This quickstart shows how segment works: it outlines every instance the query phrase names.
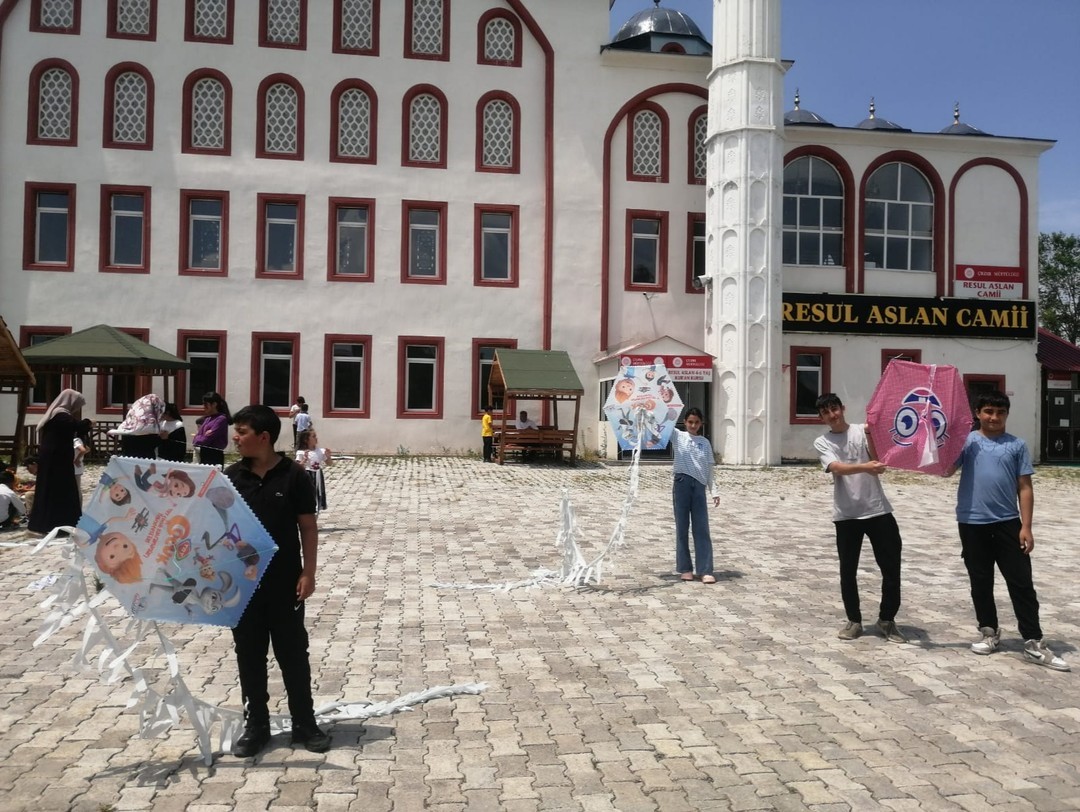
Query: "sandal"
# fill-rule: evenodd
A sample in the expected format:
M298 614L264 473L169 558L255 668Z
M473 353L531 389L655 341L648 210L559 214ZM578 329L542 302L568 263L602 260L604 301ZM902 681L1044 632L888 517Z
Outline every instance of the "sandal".
M704 575L701 579L702 583L707 584L716 584L716 578L712 575Z
M680 575L680 579L683 581L691 581L695 580L695 576L693 572L685 572Z

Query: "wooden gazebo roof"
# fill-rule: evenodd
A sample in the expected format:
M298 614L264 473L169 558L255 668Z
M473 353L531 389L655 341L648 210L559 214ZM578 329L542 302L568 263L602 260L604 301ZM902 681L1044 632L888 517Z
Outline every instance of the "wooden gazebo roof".
M40 371L77 375L119 374L128 373L153 376L169 376L180 370L190 368L190 363L180 358L108 325L98 325L73 333L57 337L22 351L23 355L31 367Z
M2 317L0 317L0 393L18 394L35 385L36 381L34 375Z

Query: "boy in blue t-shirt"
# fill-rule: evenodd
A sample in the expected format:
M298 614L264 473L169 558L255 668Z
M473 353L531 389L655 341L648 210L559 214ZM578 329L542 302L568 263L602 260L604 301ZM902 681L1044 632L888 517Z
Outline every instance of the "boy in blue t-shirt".
M1066 662L1043 643L1039 615L1039 605L1033 583L1030 554L1034 546L1032 522L1034 500L1031 476L1034 471L1025 441L1005 432L1010 405L1009 398L1000 391L979 394L974 405L979 427L969 435L955 467L961 469L956 511L963 558L969 575L972 597L981 638L970 646L975 654L988 655L995 651L1001 641L994 592L994 568L996 564L1007 584L1019 630L1025 640L1024 655L1026 660L1060 671L1070 670Z

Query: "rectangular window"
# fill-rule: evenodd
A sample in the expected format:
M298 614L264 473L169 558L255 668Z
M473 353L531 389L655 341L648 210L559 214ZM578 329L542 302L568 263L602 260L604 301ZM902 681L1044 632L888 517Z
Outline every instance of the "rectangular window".
M130 374L116 374L114 375L98 375L97 395L99 412L123 415L128 407L138 398L150 392L150 380L146 376ZM149 342L149 328L130 328L118 327L120 331L144 342Z
M324 355L324 389L323 394L324 416L335 417L369 418L370 368L371 336L333 334L325 336Z
M222 392L225 388L225 357L226 335L225 331L178 331L178 356L192 364L191 369L179 372L177 387L177 403L184 413L201 413L203 395L210 392Z
M150 205L150 187L129 187L103 186L101 192L101 232L100 269L104 271L149 273Z
M475 209L475 256L474 283L478 285L517 286L518 280L518 206L486 206L478 205Z
M334 280L373 282L374 247L373 243L375 204L374 200L353 198L329 198L329 235L328 278Z
M890 360L897 360L921 363L921 350L915 349L883 349L881 352L881 369L883 374Z
M298 378L298 352L300 337L298 333L254 333L253 338L253 366L251 402L263 404L279 412L287 413L290 406L294 401Z
M46 184L26 183L25 192L24 269L73 271L75 219L75 186L66 184Z
M705 276L706 268L705 258L706 240L706 230L705 215L701 213L688 213L687 245L687 268L686 293L704 293L704 285L700 280Z
M235 0L186 0L185 29L185 40L190 41L223 44L232 44L233 40L234 6Z
M627 233L625 286L628 291L664 292L667 286L667 212L652 212L627 211Z
M443 361L444 339L428 337L399 337L398 418L442 418Z
M503 408L503 403L501 399L489 403L488 385L497 349L517 349L517 339L482 339L473 339L473 393L472 412L474 419L480 419L485 405L491 405L494 412L501 412Z
M817 347L791 347L790 363L791 379L791 398L790 423L820 423L816 405L817 398L830 390L830 349Z
M28 403L29 411L41 413L57 397L62 389L69 385L67 377L58 372L34 371L36 385L30 391ZM20 348L35 347L57 337L70 334L72 329L68 327L49 327L23 326L20 330Z
M258 199L259 225L256 266L256 277L262 277L303 279L303 218L304 196L278 196L259 194Z
M447 204L418 201L403 201L403 241L401 282L436 284L446 284L446 214Z
M203 190L181 190L180 207L180 274L214 275L225 276L228 272L228 222L229 200L228 192Z
M982 394L998 391L1006 394L1006 375L992 374L964 374L962 378L972 408L972 412L974 416L974 405L976 397Z

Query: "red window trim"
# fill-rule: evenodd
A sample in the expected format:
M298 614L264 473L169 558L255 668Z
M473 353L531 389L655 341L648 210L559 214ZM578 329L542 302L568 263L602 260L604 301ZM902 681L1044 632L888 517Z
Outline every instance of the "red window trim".
M520 105L512 95L503 91L492 91L483 95L477 103L476 112L476 172L483 172L507 174L518 174L520 169L521 117ZM491 166L483 164L484 109L490 102L497 99L505 101L511 105L513 118L512 137L512 160L510 167Z
M490 9L481 16L478 22L477 35L477 64L504 67L522 67L522 27L519 17L503 9ZM514 55L510 61L490 60L485 57L485 38L487 24L494 18L501 18L510 22L515 32L514 47Z
M417 59L437 61L449 61L450 37L450 0L442 0L443 6L442 37L441 52L437 54L422 54L413 52L411 38L414 0L405 0L404 45L404 57L408 59Z
M119 0L108 0L106 37L110 38L143 41L155 41L157 29L157 14L158 0L149 0L149 19L148 34L137 34L121 33L117 31L117 8Z
M68 62L62 59L50 58L38 62L31 71L29 79L27 127L27 144L57 146L78 146L79 76L75 68ZM71 78L71 104L70 137L66 139L45 139L38 136L40 93L40 80L43 73L53 68L59 68L65 70Z
M332 47L332 53L355 55L379 56L380 8L380 0L372 0L372 48L366 49L348 48L341 44L340 34L342 27L342 0L334 0L333 15L333 23L334 39Z
M993 373L966 373L962 375L965 391L970 392L969 384L977 382L984 383L993 383L998 391L1006 394L1006 375ZM972 408L974 413L973 404L972 402Z
M626 213L625 227L624 276L624 289L628 292L662 293L668 290L668 237L669 213L665 211L655 211L628 209ZM655 285L632 283L633 245L633 236L632 223L634 219L658 220L660 224L658 239L658 279Z
M152 150L154 137L154 100L155 94L153 78L149 71L142 65L134 62L122 62L112 67L105 76L105 90L102 145L104 148L137 150ZM138 73L145 80L147 89L146 108L146 130L144 142L137 143L127 142L118 142L113 140L113 121L115 109L115 84L118 77L127 72Z
M831 348L827 347L797 346L791 346L789 357L789 425L820 425L821 421L819 415L809 416L796 416L797 373L797 355L802 354L818 354L822 356L821 380L822 394L832 391L831 386Z
M626 117L626 177L628 181L655 183L667 183L669 178L670 124L666 111L659 105L651 101L643 101L630 110ZM636 115L646 110L652 111L659 116L661 129L660 162L660 176L644 175L638 175L633 172L633 150L635 119Z
M229 211L229 192L220 190L180 189L179 256L179 275L188 275L206 277L228 277ZM222 218L220 244L220 270L207 270L188 267L189 259L188 246L190 239L190 201L200 199L214 199L222 201Z
M444 388L445 338L428 336L398 336L398 358L397 419L443 419ZM416 345L433 345L437 348L435 376L435 408L430 411L406 411L406 347Z
M221 72L211 68L203 68L192 72L186 78L183 86L182 119L182 142L181 151L186 154L213 155L231 155L231 138L232 90L231 81ZM193 114L193 91L195 84L205 78L214 78L222 84L224 92L224 145L221 149L197 147L192 143L194 125Z
M299 0L299 26L298 43L294 44L274 42L269 39L268 26L268 10L269 0L260 0L259 11L259 47L306 51L307 33L307 14L308 4L307 0Z
M61 336L72 334L72 328L68 326L36 325L21 325L19 335L19 347L25 349L31 346L32 337L40 335ZM29 402L29 392L26 410L28 414L43 414L47 409L49 404L36 405ZM71 375L63 374L61 378L61 388L71 388Z
M42 183L27 181L25 185L23 243L23 270L72 272L74 268L74 248L76 224L76 184ZM67 244L67 261L63 263L40 263L35 261L37 234L37 196L38 192L67 192L69 201Z
M305 195L298 195L258 193L257 198L257 222L258 232L256 236L256 279L277 279L302 280L304 275L304 243ZM265 271L266 247L266 207L270 204L295 204L297 209L296 242L294 252L294 270L290 272L274 271Z
M401 276L400 281L405 284L430 284L445 285L447 278L447 219L448 203L442 202L411 200L402 200L402 232ZM412 210L435 210L439 212L438 259L438 273L436 277L432 278L413 277L409 275L409 249L410 245L409 214Z
M304 160L304 142L305 100L303 88L295 78L287 74L277 73L266 77L259 85L257 96L257 132L256 157L281 160ZM269 152L266 148L266 95L270 87L283 82L293 88L297 95L297 150L293 153Z
M328 232L327 279L331 281L352 282L364 282L369 283L374 281L374 256L376 201L372 198L330 197L328 207ZM337 209L366 207L368 211L367 224L367 234L365 264L366 272L362 274L337 274Z
M116 415L123 415L125 411L123 406L108 405L109 390L108 385L112 375L106 374L100 374L96 376L97 381L96 390L96 410L99 414ZM116 329L140 340L149 343L150 328L117 327ZM140 392L150 392L152 377L147 375L136 375L134 385L137 399ZM129 402L128 407L132 406Z
M150 273L151 225L151 186L102 185L100 201L99 272L145 274ZM143 199L142 245L143 249L142 264L137 266L119 266L108 264L111 253L111 197L115 194L141 195Z
M887 348L881 350L881 370L883 374L889 361L901 356L910 357L914 363L922 363L922 349L891 349Z
M40 22L41 16L41 0L32 0L30 8L30 19L29 30L33 32L54 34L79 35L81 28L81 0L73 0L73 24L71 28L50 28L42 26Z
M226 388L226 367L227 331L199 330L189 330L177 329L177 357L185 360L189 360L187 352L187 339L200 339L217 338L219 343L217 380L214 392L223 392ZM202 415L201 404L197 406L187 406L183 404L181 395L187 388L187 370L178 370L175 394L175 401L181 413L187 415Z
M334 333L325 335L324 342L323 369L323 403L322 416L328 418L341 418L368 419L371 415L371 370L372 336L368 334L346 334ZM334 409L333 404L333 365L334 361L332 353L333 345L338 343L346 343L361 344L364 348L364 357L361 384L363 409Z
M687 212L687 242L685 291L690 294L701 295L705 293L704 286L696 289L693 284L694 276L694 225L699 222L703 223L707 221L705 213L693 212Z
M519 259L520 207L516 205L500 205L474 204L474 285L478 287L514 288L519 286ZM487 213L508 214L511 218L511 238L509 262L509 276L507 280L494 280L484 279L482 275L483 244L482 235L482 216Z
M299 349L301 334L297 332L253 332L251 345L250 394L250 403L262 403L261 390L262 386L261 345L263 341L289 341L292 346L291 358L289 404L294 403L298 391L299 369ZM287 416L289 412L289 405L273 410L280 416Z
M195 8L196 0L186 0L185 17L185 31L184 35L185 41L229 45L233 44L235 11L235 0L226 0L226 35L222 38L213 38L195 35Z
M518 349L518 338L472 338L472 372L471 381L472 400L471 407L472 419L481 419L483 415L482 405L478 400L478 394L480 378L480 363L479 352L482 347L490 347L512 349Z
M705 177L699 178L695 176L695 126L699 117L703 116L707 116L707 105L701 105L693 110L688 118L687 128L688 132L687 167L687 182L692 185L704 185L706 181ZM706 131L706 139L708 134Z
M331 124L330 131L330 144L329 153L331 162L336 162L362 164L377 164L378 99L375 91L370 84L360 79L350 78L339 82L333 89L330 99ZM343 156L339 152L339 143L338 138L340 117L339 108L340 97L348 89L358 89L364 92L368 96L370 107L370 130L369 134L370 152L368 157Z
M447 165L448 145L447 141L449 110L446 95L434 85L420 84L412 87L404 93L402 107L402 128L401 132L402 144L402 166L424 168L445 169ZM440 144L439 159L433 162L417 161L411 159L409 151L411 127L410 114L412 101L418 96L426 93L434 96L440 104Z

